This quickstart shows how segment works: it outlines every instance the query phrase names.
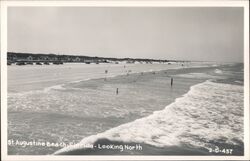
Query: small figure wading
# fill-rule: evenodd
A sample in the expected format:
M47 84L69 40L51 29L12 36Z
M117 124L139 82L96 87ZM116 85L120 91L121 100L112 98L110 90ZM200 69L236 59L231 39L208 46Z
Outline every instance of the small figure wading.
M109 70L105 70L105 74L107 75L108 71ZM104 81L108 80L107 79L105 75Z
M116 95L118 95L119 92L117 87L116 91Z
M173 85L173 78L171 78L171 88Z

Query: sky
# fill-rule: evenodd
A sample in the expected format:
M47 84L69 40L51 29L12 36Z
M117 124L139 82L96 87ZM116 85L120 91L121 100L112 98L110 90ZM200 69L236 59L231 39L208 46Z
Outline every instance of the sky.
M123 57L181 60L216 61L229 62L243 62L243 8L237 7L136 7L8 7L8 52L46 53L95 56L125 58Z

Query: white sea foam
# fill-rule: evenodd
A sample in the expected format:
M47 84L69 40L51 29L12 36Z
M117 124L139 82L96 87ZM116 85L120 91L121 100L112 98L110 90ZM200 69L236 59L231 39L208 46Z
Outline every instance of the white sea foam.
M224 72L220 71L222 70L216 69L213 71L218 74L222 74Z
M64 90L66 89L62 86L66 84L59 84L61 85L57 85L45 88L45 89L42 91L47 92L51 90Z
M241 81L234 81L236 83L238 83L241 84L245 82Z
M85 79L84 79L72 81L69 83L79 83L83 81L87 81L91 79L89 78Z
M206 82L192 86L189 92L182 97L175 100L175 102L169 105L163 110L154 112L153 114L147 117L139 119L129 123L124 124L101 133L87 137L77 144L63 148L55 153L56 154L69 151L73 151L77 149L83 149L85 145L94 143L99 139L104 139L104 138L115 141L132 142L149 144L157 147L176 146L183 144L199 147L207 148L210 147L214 147L215 145L209 141L223 140L224 143L233 144L238 144L237 140L243 142L243 87L238 85L233 85L217 83L206 81Z
M196 78L207 79L211 79L220 78L217 76L215 76L204 73L188 73L184 74L179 74L175 76L177 77L192 78Z

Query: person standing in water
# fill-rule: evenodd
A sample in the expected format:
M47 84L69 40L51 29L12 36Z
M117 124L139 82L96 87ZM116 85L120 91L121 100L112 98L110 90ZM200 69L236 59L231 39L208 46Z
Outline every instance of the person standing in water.
M104 80L106 81L107 80L106 76L107 77L108 70L105 70L105 75L106 73Z
M173 78L171 78L171 88L173 85Z
M116 95L118 95L119 92L117 87L116 91Z

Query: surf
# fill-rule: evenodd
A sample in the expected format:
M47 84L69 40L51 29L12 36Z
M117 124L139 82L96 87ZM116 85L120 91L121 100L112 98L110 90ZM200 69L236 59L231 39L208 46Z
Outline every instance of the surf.
M181 97L176 99L173 103L167 106L163 110L157 111L146 117L138 119L132 122L121 125L101 133L87 137L78 143L74 145L66 147L55 152L54 154L62 154L83 149L85 144L95 144L101 140L109 140L112 142L135 143L139 143L160 148L164 148L172 146L188 146L191 148L202 148L206 149L213 148L220 144L224 144L241 147L243 143L243 99L244 97L243 86L212 82L210 81L205 81L205 82L192 86L188 92Z

